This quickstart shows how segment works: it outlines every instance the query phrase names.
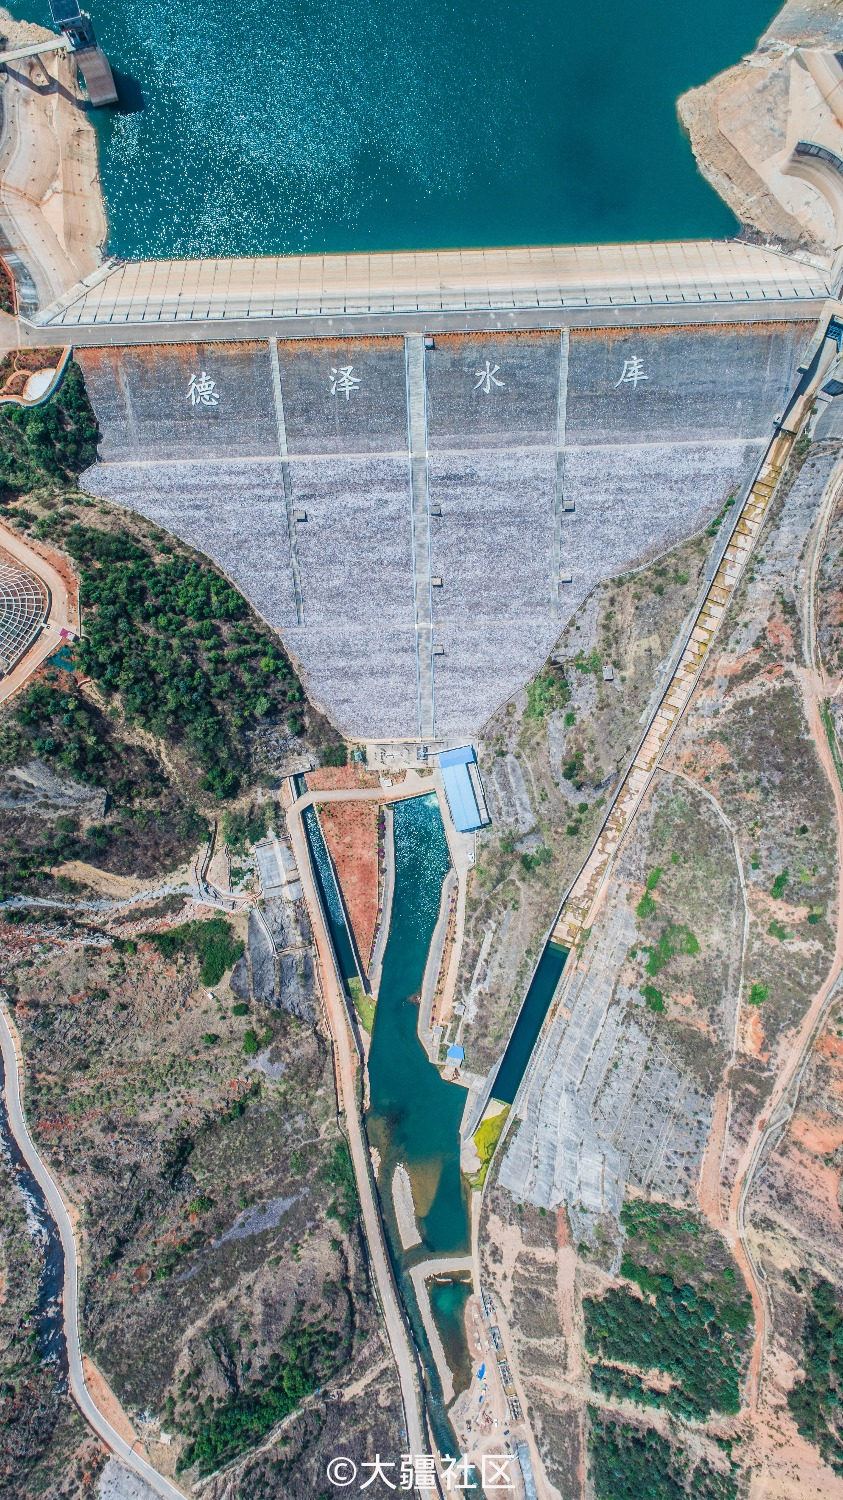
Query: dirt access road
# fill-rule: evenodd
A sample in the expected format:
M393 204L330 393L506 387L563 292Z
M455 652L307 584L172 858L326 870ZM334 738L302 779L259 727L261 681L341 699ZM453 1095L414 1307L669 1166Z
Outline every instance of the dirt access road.
M837 464L826 487L809 546L805 572L803 634L804 667L793 671L801 691L803 707L815 748L834 797L838 858L837 914L834 956L828 974L813 998L800 1025L788 1045L763 1115L757 1117L738 1166L729 1204L728 1228L739 1249L738 1257L748 1280L756 1310L756 1325L748 1381L748 1397L751 1410L758 1408L767 1335L767 1311L763 1284L747 1242L745 1218L747 1202L753 1180L769 1141L783 1130L795 1104L802 1069L843 970L843 793L820 711L829 691L817 652L815 598L817 574L830 521L843 490L843 465Z

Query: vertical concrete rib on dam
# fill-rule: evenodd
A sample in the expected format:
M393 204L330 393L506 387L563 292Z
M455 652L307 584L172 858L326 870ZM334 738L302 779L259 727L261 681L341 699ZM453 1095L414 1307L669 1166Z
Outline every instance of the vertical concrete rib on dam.
M477 732L495 709L541 668L565 624L597 582L666 549L706 524L751 473L814 325L768 321L743 320L706 326L436 333L433 349L417 336L279 340L277 384L268 340L77 351L102 434L99 462L81 481L90 492L142 513L211 557L282 635L313 697L350 738L448 738ZM191 375L205 371L219 394L218 404L193 406L187 396Z
M425 356L424 338L420 335L408 335L405 340L406 356L408 423L410 450L413 569L418 685L418 730L422 739L432 739L435 734L430 534L430 518L428 476Z
M560 579L563 555L563 516L565 509L564 486L564 465L567 415L567 396L570 341L570 330L562 329L560 336L560 359L556 443L556 482L553 505L552 592L551 608L554 618L559 618L560 608Z
M286 512L291 573L296 611L296 623L301 627L304 623L301 581L297 552L295 528L295 519L292 502L292 490L288 460L286 428L278 353L278 339L273 337L269 342L273 389L275 401L283 496Z

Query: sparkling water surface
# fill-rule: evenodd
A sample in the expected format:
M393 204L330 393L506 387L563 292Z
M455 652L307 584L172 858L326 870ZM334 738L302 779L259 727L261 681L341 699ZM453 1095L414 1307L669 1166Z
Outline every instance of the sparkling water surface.
M112 252L125 256L182 256L363 250L719 236L735 232L733 217L698 173L674 109L677 94L735 62L753 45L778 8L774 0L637 0L605 0L594 6L568 0L371 0L365 5L334 0L242 0L236 7L218 0L190 6L178 0L88 0L98 35L117 73L123 102L119 111L96 111ZM13 4L14 14L49 23L45 3Z

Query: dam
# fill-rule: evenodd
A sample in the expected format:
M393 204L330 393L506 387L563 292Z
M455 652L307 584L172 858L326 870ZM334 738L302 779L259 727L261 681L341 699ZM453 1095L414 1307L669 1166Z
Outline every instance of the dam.
M477 732L495 709L541 668L565 624L600 579L645 561L705 525L748 484L830 293L829 275L817 262L739 244L718 246L620 247L624 252L544 251L449 257L373 257L286 267L272 306L244 302L218 265L212 295L186 295L189 266L121 266L28 328L33 339L71 337L102 432L98 462L82 476L84 489L144 515L210 556L282 636L312 696L351 739L449 742ZM277 310L295 282L295 299Z

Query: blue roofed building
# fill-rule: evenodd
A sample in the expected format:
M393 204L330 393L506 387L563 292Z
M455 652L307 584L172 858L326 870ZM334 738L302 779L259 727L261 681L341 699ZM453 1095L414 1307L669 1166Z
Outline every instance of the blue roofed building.
M489 820L473 747L469 745L439 753L438 760L443 779L448 804L455 827L460 832L471 832L485 825Z

